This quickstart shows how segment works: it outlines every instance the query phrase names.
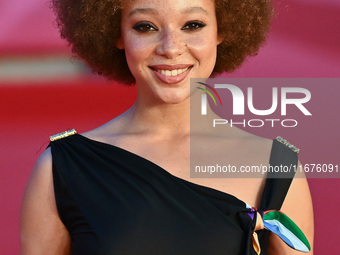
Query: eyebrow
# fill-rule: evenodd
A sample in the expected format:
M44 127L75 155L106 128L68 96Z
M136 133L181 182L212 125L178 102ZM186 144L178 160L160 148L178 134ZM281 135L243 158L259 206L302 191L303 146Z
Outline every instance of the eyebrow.
M137 8L130 12L128 16L130 17L137 14L156 14L159 12L155 9L151 8ZM193 13L201 13L207 15L208 15L208 11L201 7L188 7L190 8L186 8L180 12L186 14Z
M155 9L151 8L138 8L134 9L134 10L130 12L128 16L130 17L137 14L156 14L159 12Z
M201 7L190 7L185 9L181 12L186 14L191 13L201 13L207 15L208 15L208 11L205 9Z

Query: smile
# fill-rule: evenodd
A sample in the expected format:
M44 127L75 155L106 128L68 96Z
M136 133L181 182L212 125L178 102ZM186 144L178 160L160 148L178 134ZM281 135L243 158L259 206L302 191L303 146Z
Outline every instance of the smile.
M183 69L167 70L158 70L156 69L157 72L163 74L161 75L170 76L176 76L188 70L190 68L188 67Z
M185 64L181 64L177 65L157 65L149 66L149 67L154 73L158 79L167 84L176 84L184 80L187 76L191 69L192 69L193 65Z

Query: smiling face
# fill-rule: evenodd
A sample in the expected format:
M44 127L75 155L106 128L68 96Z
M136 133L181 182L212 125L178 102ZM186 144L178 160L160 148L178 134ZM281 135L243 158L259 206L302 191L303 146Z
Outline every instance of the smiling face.
M127 2L123 8L121 25L122 37L117 43L117 47L125 50L126 58L131 72L135 78L139 97L166 103L178 103L188 98L190 94L190 78L206 78L210 76L214 67L216 59L217 46L220 42L218 38L214 1L210 0L176 0L172 1L158 0L136 0Z

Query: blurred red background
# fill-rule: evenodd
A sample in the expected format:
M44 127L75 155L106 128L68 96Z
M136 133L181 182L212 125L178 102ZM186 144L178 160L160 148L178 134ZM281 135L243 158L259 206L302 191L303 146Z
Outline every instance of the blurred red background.
M1 192L0 199L2 207L0 211L0 253L6 255L19 254L19 215L20 203L28 177L35 161L48 144L50 135L74 128L80 133L105 123L125 110L133 103L136 94L135 89L109 83L88 74L86 70L68 79L38 79L20 80L0 79L0 182ZM340 2L336 0L282 0L276 1L277 11L267 43L255 58L249 58L241 68L232 74L226 74L222 77L301 77L310 78L325 77L340 78L340 52ZM37 0L2 0L0 4L0 70L4 62L19 58L43 58L50 56L68 55L70 51L59 37L58 32L53 24L54 17L45 1ZM339 102L340 88L340 86L315 86L311 88L312 98L309 107L314 115L299 128L286 130L282 129L256 130L256 134L270 138L281 135L302 149L300 160L305 163L340 163L340 136L339 132L340 118L337 113L340 108ZM340 179L330 179L309 179L315 210L315 254L337 254L340 247L336 237L340 236L340 226L335 212L340 209L340 199L338 195L340 183Z

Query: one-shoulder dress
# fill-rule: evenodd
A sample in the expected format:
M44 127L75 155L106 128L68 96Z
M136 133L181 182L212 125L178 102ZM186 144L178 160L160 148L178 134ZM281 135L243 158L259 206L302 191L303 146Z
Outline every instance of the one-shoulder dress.
M265 212L280 209L292 180L294 172L285 178L267 178L260 208L252 208L234 196L214 189L192 183L174 176L151 161L118 147L93 140L74 132L70 135L61 135L49 144L51 148L54 189L57 208L60 217L70 234L72 255L214 255L259 254L254 243L254 229L257 218L253 216L258 212L263 216ZM281 165L297 164L297 156L295 152L277 140L274 139L270 159L270 165ZM266 254L269 228L257 231L261 254Z

